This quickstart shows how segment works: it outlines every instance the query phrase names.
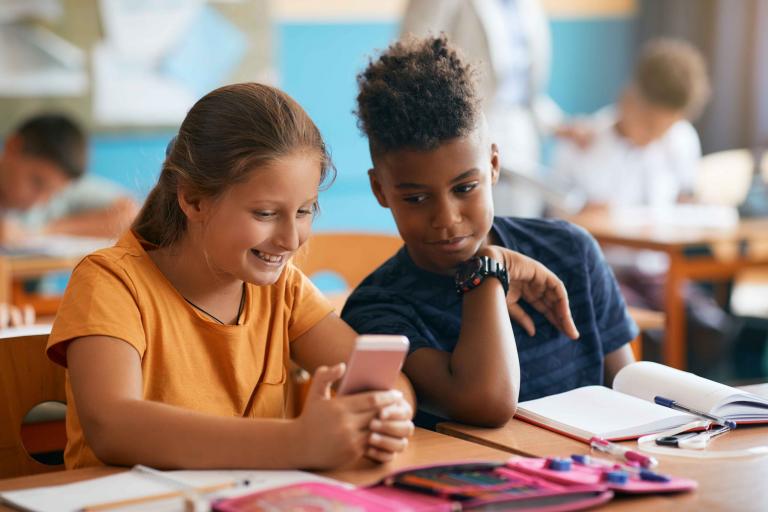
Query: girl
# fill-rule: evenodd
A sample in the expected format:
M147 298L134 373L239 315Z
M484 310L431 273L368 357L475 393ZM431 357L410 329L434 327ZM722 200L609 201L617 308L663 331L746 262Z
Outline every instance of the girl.
M320 185L329 173L330 161L319 131L301 107L286 94L267 86L252 83L221 87L202 98L190 110L163 164L161 175L133 226L114 247L87 256L75 269L50 336L47 356L68 369L68 397L66 465L70 468L101 464L146 464L161 467L208 468L330 468L364 455L384 462L403 449L412 430L410 404L395 390L329 399L329 386L341 377L356 334L336 314L308 279L288 262L309 236ZM315 375L303 413L297 419L285 419L286 365L290 357Z

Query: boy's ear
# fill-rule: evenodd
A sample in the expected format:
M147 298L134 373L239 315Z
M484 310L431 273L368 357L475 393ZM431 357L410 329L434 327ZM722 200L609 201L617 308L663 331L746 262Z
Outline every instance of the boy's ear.
M494 143L492 143L491 148L491 177L492 185L495 185L498 181L500 173L500 160L498 146Z
M368 170L369 181L371 189L377 200L380 205L385 208L389 208L386 198L382 191L381 184L377 178L375 169L374 168Z
M6 155L13 156L17 156L23 152L23 141L22 137L18 134L12 134L6 138L3 149L3 151Z

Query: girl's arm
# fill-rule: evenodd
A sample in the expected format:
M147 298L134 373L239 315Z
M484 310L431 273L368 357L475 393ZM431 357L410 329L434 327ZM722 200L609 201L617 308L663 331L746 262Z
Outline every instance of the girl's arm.
M67 350L69 375L78 414L86 439L98 458L107 464L130 465L139 463L162 468L331 468L358 458L368 450L368 425L381 409L399 401L399 394L391 392L364 393L334 400L325 400L331 384L340 377L343 371L342 367L318 369L308 397L308 403L304 414L297 420L220 417L142 399L142 377L140 357L133 347L119 339L103 336L89 336L73 340Z
M334 365L348 360L353 350L357 334L351 327L334 313L331 313L303 335L291 342L292 359L303 368L311 372L320 367ZM367 455L371 458L384 462L392 459L395 453L403 450L413 430L411 419L416 408L415 394L409 380L401 373L395 387L402 395L402 399L391 405L382 409L377 418L369 425L372 435Z

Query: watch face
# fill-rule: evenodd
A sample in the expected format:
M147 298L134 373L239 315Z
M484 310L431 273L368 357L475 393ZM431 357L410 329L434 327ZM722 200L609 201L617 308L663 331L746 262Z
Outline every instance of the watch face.
M471 278L481 269L483 264L481 258L475 257L471 259L464 262L460 265L456 274L456 282L462 282L466 281Z

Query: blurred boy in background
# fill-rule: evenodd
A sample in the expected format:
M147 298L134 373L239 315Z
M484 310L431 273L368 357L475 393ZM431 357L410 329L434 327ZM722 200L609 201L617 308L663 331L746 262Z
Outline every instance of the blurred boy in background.
M70 118L57 114L42 114L24 121L6 138L0 158L0 244L18 242L29 236L51 234L116 238L129 224L137 211L137 205L130 195L112 182L93 176L85 176L87 157L87 140L84 131Z
M691 195L701 153L699 138L690 121L699 115L709 97L709 82L703 57L695 47L681 40L655 39L645 46L636 65L631 82L626 86L617 104L604 108L573 127L569 138L558 143L553 160L553 167L558 178L582 191L592 207L629 207L644 206L659 207L672 205L682 197Z

